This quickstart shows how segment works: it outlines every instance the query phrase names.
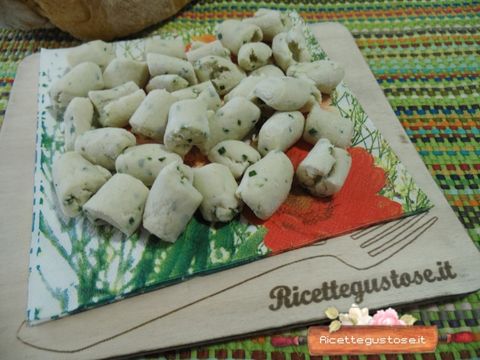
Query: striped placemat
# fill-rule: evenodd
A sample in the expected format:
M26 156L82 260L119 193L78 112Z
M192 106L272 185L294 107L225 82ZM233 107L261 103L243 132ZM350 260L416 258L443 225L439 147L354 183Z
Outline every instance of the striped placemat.
M252 1L232 1L204 0L193 3L171 20L143 32L140 36L156 33L179 32L186 28L203 27L206 22L216 22L226 18L250 16L258 7L269 7L281 10L297 10L307 22L338 21L349 29L410 138L439 186L476 244L480 245L480 113L479 79L480 67L480 1L392 1L368 0ZM68 35L57 30L15 31L0 29L0 127L3 120L17 65L26 56L43 48L69 47L79 43ZM309 358L306 346L275 348L271 346L269 335L154 356L151 358L209 358L304 359ZM480 291L452 302L401 309L420 319L419 323L438 326L440 334L464 331L480 332ZM480 358L480 341L464 344L440 344L434 354L359 356L344 357L344 359L469 359ZM284 335L305 334L306 328ZM343 357L322 357L336 359Z

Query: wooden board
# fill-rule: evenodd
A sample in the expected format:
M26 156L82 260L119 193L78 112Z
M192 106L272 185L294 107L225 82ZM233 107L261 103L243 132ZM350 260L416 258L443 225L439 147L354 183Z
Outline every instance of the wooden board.
M2 321L0 340L0 358L65 358L86 359L124 355L178 347L319 320L323 317L323 310L332 305L345 310L354 302L373 308L420 301L474 291L480 288L480 255L431 177L406 135L347 30L338 24L321 24L314 27L316 35L329 57L346 67L346 82L356 95L366 111L435 205L429 213L383 225L211 275L196 278L186 282L65 318L32 327L22 325L25 315L31 217L38 55L24 59L18 70L0 137L0 240L4 249L0 256L2 267L0 282L1 289L0 314ZM371 286L383 288L367 293L365 286L366 282Z

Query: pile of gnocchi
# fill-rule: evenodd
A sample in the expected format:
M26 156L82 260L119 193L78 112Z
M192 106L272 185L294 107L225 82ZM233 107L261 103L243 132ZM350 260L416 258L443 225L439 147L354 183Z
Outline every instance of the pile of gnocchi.
M340 190L350 170L351 158L345 149L351 145L354 124L333 109L321 106L323 96L328 97L344 77L344 70L337 64L328 60L312 61L302 29L293 25L287 15L277 11L261 9L250 18L224 21L216 27L216 40L209 42L193 41L187 50L181 38L168 39L152 38L145 40L145 62L116 57L114 45L98 40L70 49L66 55L70 70L49 88L53 109L63 114L65 149L53 162L53 180L62 213L69 218L84 213L93 223L110 224L128 236L132 234L142 225L150 233L167 242L175 242L198 209L204 220L214 223L231 221L246 205L260 219L269 219L287 198L294 179L315 197L331 196ZM314 146L295 170L285 152L302 139ZM186 157L193 152L201 153L205 160L202 164L187 165ZM137 144L139 137L149 139L147 143Z

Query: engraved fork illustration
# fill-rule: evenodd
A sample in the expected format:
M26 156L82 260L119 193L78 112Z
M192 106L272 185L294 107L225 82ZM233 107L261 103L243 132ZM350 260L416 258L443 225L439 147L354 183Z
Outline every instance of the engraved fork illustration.
M335 257L340 261L349 266L360 270L372 268L389 259L417 240L437 222L438 218L426 212L421 214L404 218L357 231L348 236L337 239L320 241L304 249L309 256L322 255Z

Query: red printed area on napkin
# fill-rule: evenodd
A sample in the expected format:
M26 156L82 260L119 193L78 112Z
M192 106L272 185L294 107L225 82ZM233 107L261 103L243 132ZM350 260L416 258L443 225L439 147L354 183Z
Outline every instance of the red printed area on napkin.
M314 243L319 240L343 234L362 227L400 217L403 213L402 206L398 203L378 194L386 184L386 176L384 170L374 165L374 159L364 148L354 147L348 150L352 158L352 166L345 183L341 190L332 197L324 198L314 198L296 184L287 199L273 216L262 222L249 211L246 215L252 223L265 226L268 230L264 240L265 245L275 253L285 251ZM307 155L311 145L301 142L286 153L296 169L299 164Z

